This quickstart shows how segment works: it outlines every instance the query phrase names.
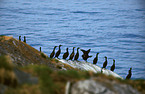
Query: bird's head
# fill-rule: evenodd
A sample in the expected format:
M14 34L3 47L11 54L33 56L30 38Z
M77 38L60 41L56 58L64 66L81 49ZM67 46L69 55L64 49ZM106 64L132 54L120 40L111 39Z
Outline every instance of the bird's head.
M115 62L115 59L113 59L113 62Z
M59 45L60 48L62 45Z

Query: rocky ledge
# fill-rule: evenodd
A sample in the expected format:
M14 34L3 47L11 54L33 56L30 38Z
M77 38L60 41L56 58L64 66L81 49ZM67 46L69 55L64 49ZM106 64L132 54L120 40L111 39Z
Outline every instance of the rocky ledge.
M73 68L74 64L68 63L64 63L64 61L53 58L53 59L49 58L46 54L35 49L24 42L18 40L12 37L4 36L0 36L0 73L1 71L0 78L0 94L33 94L31 93L40 94L142 94L140 93L145 94L145 80L141 79L133 80L126 80L118 78L112 75L108 75L108 76L101 73L99 73L89 70L81 70L76 67L78 63ZM83 67L80 68L83 69Z

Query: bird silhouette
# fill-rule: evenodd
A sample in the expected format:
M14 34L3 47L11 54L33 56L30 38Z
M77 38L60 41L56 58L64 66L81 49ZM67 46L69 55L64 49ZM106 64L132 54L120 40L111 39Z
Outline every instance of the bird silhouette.
M63 59L66 59L69 55L68 48L66 48L66 51L63 55Z
M26 37L24 35L24 41L22 41L26 43Z
M56 47L59 47L57 46L56 45L53 49L52 53L50 54L50 58L53 58L55 54L55 51Z
M60 56L61 51L60 47L63 45L59 45L59 50L56 52L55 57L58 58L59 54Z
M40 50L41 53L41 47L39 48Z
M75 52L74 54L74 48L76 47L73 47L73 50L69 58L69 60L72 60L74 56Z
M115 67L115 60L113 58L113 64L110 69L112 71L114 71Z
M19 36L19 41L21 41L21 36Z
M79 51L78 51L80 48L78 46L77 51L77 52L75 56L74 60L77 60L79 57Z
M97 64L98 58L98 54L100 53L97 53L96 56L93 61L93 64Z
M128 76L127 74L126 79L130 79L132 75L132 70L131 72L132 68L131 67L129 71L128 72Z
M88 55L91 49L86 50L88 51L82 49L81 50L83 53L82 57L87 63L87 59L91 57L93 57Z
M89 56L88 54L83 54L82 57L87 63L87 59L93 56Z
M101 68L106 68L108 61L107 62L107 57L105 55L105 62L103 63L103 67Z

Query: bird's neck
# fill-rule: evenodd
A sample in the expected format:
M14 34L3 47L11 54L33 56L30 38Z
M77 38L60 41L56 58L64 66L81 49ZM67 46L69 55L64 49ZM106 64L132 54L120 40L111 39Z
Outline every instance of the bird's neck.
M77 49L77 53L78 51L80 49Z
M52 50L55 51L55 48Z
M73 47L73 51L74 53L74 49Z

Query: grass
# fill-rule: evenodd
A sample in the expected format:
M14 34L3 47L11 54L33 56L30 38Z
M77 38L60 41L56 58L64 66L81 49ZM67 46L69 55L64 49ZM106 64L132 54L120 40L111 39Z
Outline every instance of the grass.
M45 54L41 52L41 56L44 58L48 58L47 57Z
M74 70L60 71L55 71L46 66L42 65L29 65L31 66L19 67L20 71L21 70L31 74L39 79L39 83L34 85L32 84L26 84L20 85L14 89L12 88L7 89L6 94L17 94L15 93L22 94L33 94L31 93L40 94L64 94L65 92L65 88L67 81L70 81L72 83L76 82L80 80L90 79L88 78L93 77L97 77L97 78L93 80L98 80L99 82L103 82L107 80L113 80L119 83L125 84L129 84L134 87L138 89L139 91L143 92L143 91L145 87L145 80L125 80L117 79L111 76L107 76L103 74L97 73L99 74L96 74L91 71L78 71Z
M13 65L10 61L8 57L9 56L0 56L0 84L5 84L3 85L15 87L17 86L17 80L15 75L13 71L14 66Z

